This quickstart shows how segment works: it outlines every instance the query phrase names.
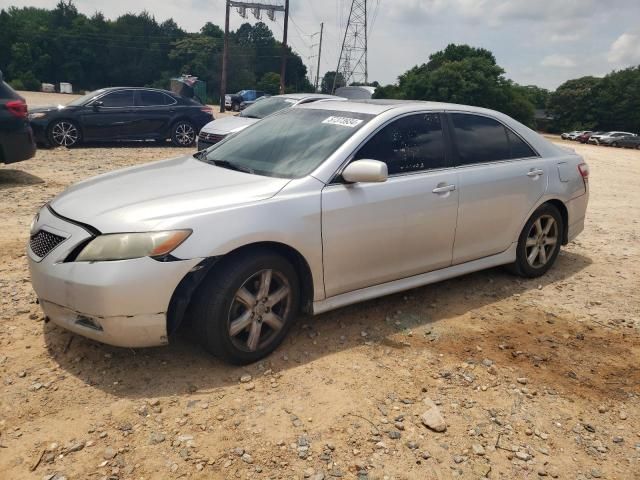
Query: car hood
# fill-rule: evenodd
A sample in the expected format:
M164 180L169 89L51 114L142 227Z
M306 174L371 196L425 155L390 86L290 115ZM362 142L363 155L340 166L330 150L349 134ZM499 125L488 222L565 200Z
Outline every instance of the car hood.
M111 172L77 183L55 198L50 204L54 211L67 218L90 225L104 233L128 231L141 231L172 227L189 217L209 214L221 209L233 208L246 204L270 198L280 191L290 180L249 174L214 166L189 156L177 158Z
M77 108L73 106L57 105L52 105L48 106L28 107L29 114L38 113L44 113L55 112L63 110L71 110Z
M237 116L229 116L211 122L204 126L201 131L211 134L226 135L239 131L255 123L261 119L257 119Z

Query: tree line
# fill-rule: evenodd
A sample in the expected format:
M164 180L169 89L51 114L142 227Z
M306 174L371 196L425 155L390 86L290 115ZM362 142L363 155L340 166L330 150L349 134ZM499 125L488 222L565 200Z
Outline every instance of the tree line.
M76 90L90 90L107 86L150 86L168 88L170 79L183 73L192 74L207 82L207 93L211 101L217 101L219 95L224 33L220 27L208 22L196 33L189 33L180 28L172 18L159 23L147 12L123 15L114 20L107 19L99 12L89 17L79 12L72 0L62 0L51 10L31 7L0 9L0 68L16 89L39 90L41 82L52 83L71 82ZM256 87L277 94L280 79L281 45L266 24L260 22L253 25L247 23L230 33L228 91ZM288 48L286 87L288 91L313 91L307 77L307 69L299 55Z
M450 44L444 50L433 53L427 63L414 67L400 76L397 83L377 88L374 97L438 101L465 104L489 108L503 112L529 126L555 132L574 130L619 130L640 133L640 66L614 71L602 78L587 76L565 82L552 92L534 85L522 86L506 78L504 69L498 65L493 54L489 50L463 45ZM332 85L336 72L328 72L323 80L323 85ZM344 84L344 77L339 73L336 84Z
M224 35L220 27L208 22L196 34L183 31L171 18L159 23L147 12L123 15L114 20L108 20L100 12L89 17L78 12L72 0L61 0L54 9L9 7L0 11L0 68L16 89L39 90L40 82L55 83L70 81L78 91L118 85L168 87L170 78L186 73L197 76L207 82L208 101L218 102ZM399 76L396 83L377 87L375 97L449 102L479 106L501 111L530 126L555 131L579 129L640 131L640 66L612 72L601 79L589 76L567 81L553 92L533 85L522 86L509 79L490 51L465 45L450 44L443 50L431 54L427 62L416 66ZM230 34L228 88L231 92L246 88L256 88L272 94L278 94L281 46L265 23L259 22L253 25L246 23ZM307 69L299 55L288 48L286 91L310 92L314 89L307 79ZM337 87L346 85L342 74L331 71L325 74L321 84L322 93L332 93L334 82Z

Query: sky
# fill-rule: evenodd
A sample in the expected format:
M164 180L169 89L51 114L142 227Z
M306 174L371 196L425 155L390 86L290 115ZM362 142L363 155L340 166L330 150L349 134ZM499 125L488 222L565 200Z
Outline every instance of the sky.
M552 89L569 79L587 75L601 76L613 70L640 64L640 0L474 0L368 0L370 23L369 46L369 80L386 84L395 82L397 77L412 67L427 62L430 54L443 48L450 43L465 43L492 51L507 77L523 85L532 84ZM321 73L336 69L351 0L290 0L289 43L315 72L315 59L307 58L317 53L318 34L321 22L325 23ZM126 13L147 10L160 22L170 17L186 31L197 31L208 21L224 26L225 0L108 0L74 0L78 10L88 15L100 10L110 19ZM12 6L33 6L53 8L58 0L0 0L0 9ZM282 36L283 14L278 14L275 22L264 19L279 40ZM232 9L230 25L233 30L246 21L256 22L251 16L245 21ZM283 4L285 0L259 0L263 3Z

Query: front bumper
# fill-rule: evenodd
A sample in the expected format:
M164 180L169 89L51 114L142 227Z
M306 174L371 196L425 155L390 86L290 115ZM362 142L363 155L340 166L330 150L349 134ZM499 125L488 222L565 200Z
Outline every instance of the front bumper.
M167 344L167 313L172 295L180 282L202 259L197 259L160 262L147 257L129 260L105 262L68 262L64 261L78 245L90 239L92 234L81 226L59 217L45 207L41 212L33 231L43 230L65 238L62 242L41 258L28 246L29 265L32 284L45 314L53 323L79 334L107 344L125 347L147 347Z

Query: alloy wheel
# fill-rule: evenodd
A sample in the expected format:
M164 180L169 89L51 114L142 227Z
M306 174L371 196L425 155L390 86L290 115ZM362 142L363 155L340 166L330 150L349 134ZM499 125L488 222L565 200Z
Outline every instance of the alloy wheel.
M194 143L195 137L195 130L190 124L186 123L181 123L176 126L175 133L175 137L178 144L185 146L189 146Z
M254 274L245 281L235 294L228 315L228 334L235 347L243 351L251 352L268 347L285 325L290 313L293 298L290 283L284 275L276 270L268 269Z
M525 247L526 255L528 264L534 268L539 268L544 267L552 256L558 242L558 225L555 219L550 215L542 215L532 224L527 236Z
M62 121L56 123L53 127L51 133L51 137L54 142L55 143L60 146L70 147L76 144L79 138L79 133L77 127L73 124L69 122Z

